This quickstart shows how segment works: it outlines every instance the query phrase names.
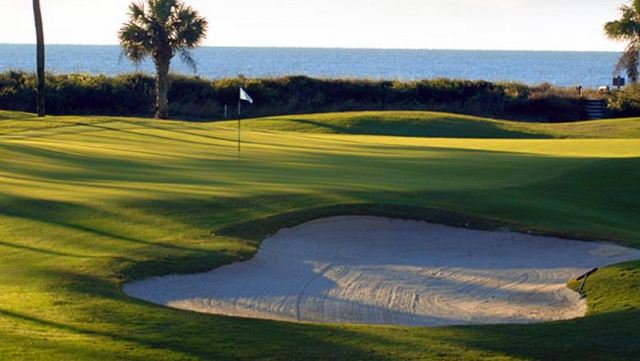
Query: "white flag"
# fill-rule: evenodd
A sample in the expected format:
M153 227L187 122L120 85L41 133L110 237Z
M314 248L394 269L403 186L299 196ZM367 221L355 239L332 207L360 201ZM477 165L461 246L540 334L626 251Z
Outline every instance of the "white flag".
M249 94L242 88L240 88L240 100L246 101L250 103L251 104L253 104L253 100Z

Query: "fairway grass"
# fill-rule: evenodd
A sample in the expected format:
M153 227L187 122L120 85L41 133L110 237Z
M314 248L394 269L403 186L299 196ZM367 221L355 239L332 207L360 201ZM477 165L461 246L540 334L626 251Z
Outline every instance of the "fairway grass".
M589 240L605 240L640 249L640 127L636 119L564 124L522 124L434 113L355 113L302 116L304 128L290 118L245 121L244 153L237 155L235 123L193 123L105 117L48 117L41 121L25 113L0 112L0 355L2 360L63 360L314 359L435 359L454 360L637 359L640 349L640 261L609 267L596 274L587 284L589 316L583 319L535 325L438 328L434 329L373 326L304 325L200 315L162 308L127 297L120 289L124 282L160 275L201 272L253 256L264 238L282 228L325 216L363 214L419 219L482 229L501 228Z

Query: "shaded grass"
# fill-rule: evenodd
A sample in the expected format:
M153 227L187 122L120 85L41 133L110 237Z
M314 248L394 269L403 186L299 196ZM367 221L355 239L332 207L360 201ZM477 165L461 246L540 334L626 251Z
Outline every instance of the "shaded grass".
M348 135L301 134L247 129L245 154L235 154L235 131L226 124L197 124L136 119L64 117L44 120L64 127L43 127L36 121L15 119L11 128L20 134L6 132L2 120L0 126L0 193L0 353L3 359L172 360L209 359L333 359L372 360L421 359L469 360L634 359L639 352L640 294L637 262L608 267L588 281L590 316L580 320L534 325L422 328L322 325L304 325L200 315L158 307L126 297L119 289L123 281L178 272L199 272L252 256L263 238L281 228L319 217L342 214L369 214L431 220L454 225L486 229L505 228L593 240L605 239L640 248L640 195L633 191L639 182L640 144L636 139L568 140L548 139L430 139ZM570 132L589 134L587 122L584 129L572 124ZM473 127L458 131L474 138ZM490 136L490 130L479 130L477 134Z
M531 139L562 138L603 138L607 139L640 137L640 122L637 118L604 120L575 123L530 123L507 121L446 113L388 111L390 112L362 112L327 114L318 114L272 117L247 120L244 125L250 129L289 132L387 135L418 137Z
M18 119L23 120L32 118L36 117L31 113L22 112L10 111L0 110L0 120L15 119L13 120Z

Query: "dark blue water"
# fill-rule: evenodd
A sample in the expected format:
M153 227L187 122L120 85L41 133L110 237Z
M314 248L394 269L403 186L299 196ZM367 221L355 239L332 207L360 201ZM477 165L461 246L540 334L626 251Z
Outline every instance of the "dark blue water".
M275 77L285 75L306 75L315 77L407 80L428 79L438 77L494 81L516 81L530 84L549 83L560 86L582 85L588 87L593 87L610 84L619 54L607 52L550 52L514 51L411 50L260 48L219 48L207 47L196 50L195 55L198 65L197 75L208 78L234 77L240 75L251 77ZM47 47L48 70L57 73L78 72L111 75L140 71L153 73L153 65L147 62L137 67L121 57L119 47L115 46L52 45ZM35 67L35 47L31 45L0 45L0 70L23 70L32 71ZM189 68L176 59L172 68L175 73L194 74Z

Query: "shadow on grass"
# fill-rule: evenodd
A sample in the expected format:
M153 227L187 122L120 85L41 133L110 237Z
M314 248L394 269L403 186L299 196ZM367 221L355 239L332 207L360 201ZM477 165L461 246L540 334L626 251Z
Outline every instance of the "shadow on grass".
M462 347L469 347L534 360L636 360L640 352L640 344L638 340L640 336L640 310L636 309L594 315L570 321L541 324L533 324L524 326L510 325L504 325L484 327L472 327L460 328L458 337L448 337L442 338L435 336L441 341Z
M4 247L24 251L37 253L49 256L69 257L74 258L95 258L95 257L78 254L57 251L48 249L40 248L18 244L0 241L0 248Z
M56 275L74 281L64 288L71 298L87 299L87 294L103 300L95 304L83 305L96 323L91 326L72 321L66 322L52 321L13 311L0 310L0 315L33 324L91 336L105 337L158 349L165 349L204 359L233 359L320 360L333 359L356 360L432 359L477 359L506 357L536 360L635 360L640 348L637 342L640 332L637 326L640 321L640 309L609 312L571 321L526 325L505 325L435 328L417 328L374 326L350 326L299 324L204 315L157 307L125 297L111 283L91 277L70 273ZM102 331L97 326L108 322L110 331ZM98 311L91 314L93 306L98 306Z
M202 359L227 359L322 360L329 359L360 360L498 358L508 355L533 360L568 359L632 359L638 350L638 310L616 312L573 321L540 325L468 327L439 329L413 329L389 327L304 325L201 315L161 308L128 298L119 289L116 282L76 273L52 271L48 274L66 280L63 285L57 284L55 289L71 299L87 300L81 309L70 309L82 320L65 322L49 320L22 312L0 310L0 315L22 322L95 337L100 337L159 350L167 350ZM219 226L216 230L217 236L248 241L254 245L281 228L293 226L318 218L336 215L374 215L433 221L451 225L487 229L502 227L504 223L440 210L406 206L358 203L347 205L330 205L313 209L300 208L296 211L259 218L253 217L230 226ZM164 274L175 271L189 272L208 269L240 259L237 254L229 253L198 255L189 252L187 247L175 253L168 249L167 258L136 264L125 261L131 267L122 272L130 278ZM168 213L200 211L193 223L199 227L216 224L210 218L222 210L210 200L192 204L190 199L179 202L158 201L136 206L163 209ZM313 204L313 197L302 201L295 194L278 199L262 198L237 200L227 205L228 219L220 220L222 224L237 218L238 209L251 208L254 203L266 203L257 214L266 214L283 209L288 205ZM83 324L83 319L94 319L96 324ZM37 201L35 206L50 206ZM228 199L221 199L214 202L227 203ZM57 207L51 207L53 213L60 211ZM67 207L66 203L57 206Z
M302 125L302 129L320 129L330 133L341 134L397 136L407 137L462 138L505 139L552 139L552 136L522 131L508 130L486 121L479 120L475 121L444 116L440 118L426 119L410 119L389 120L381 116L359 116L353 118L348 126L342 126L330 121L323 122L300 117L281 119L265 119ZM254 120L255 123L261 120Z
M321 218L336 216L376 216L414 220L422 220L452 226L491 230L504 226L507 223L494 221L460 213L443 210L399 205L368 203L361 203L332 205L318 208L307 208L262 218L249 220L224 227L215 232L220 235L256 242L260 242L264 239L282 229L292 227Z
M82 219L101 218L109 218L111 215L105 211L79 204L49 200L40 200L15 196L3 196L0 200L0 215L25 219L55 226L66 228L99 237L160 248L172 251L181 251L206 253L207 250L166 243L161 243L156 241L133 237L129 235L119 234L110 230L101 230L94 226L82 225Z
M284 227L290 227L318 218L336 215L373 215L425 220L456 226L490 229L506 226L524 226L525 219L532 228L562 229L569 220L592 232L592 220L603 223L608 218L614 219L624 212L632 217L639 203L635 190L638 159L624 164L607 160L612 167L584 168L530 188L514 187L507 192L501 189L467 192L386 192L382 198L375 190L367 192L341 190L331 191L331 197L293 194L276 197L160 200L132 204L154 214L200 229L213 230L218 236L248 242L243 251L215 252L177 244L161 244L145 238L83 224L87 217L119 218L99 209L71 203L32 199L27 197L2 196L0 214L68 228L94 236L148 246L140 253L151 259L136 265L127 260L113 261L119 265L105 272L121 271L129 278L210 269L244 257L266 237ZM410 330L398 328L344 327L302 325L204 316L163 309L127 299L115 284L82 275L59 274L63 278L72 280L71 285L62 287L73 296L96 296L99 302L90 298L82 315L108 324L107 331L42 319L23 312L1 311L2 316L60 329L132 342L149 347L169 349L205 359L255 358L290 359L358 359L439 358L438 353L449 354L467 350L539 360L564 358L581 359L618 358L631 359L640 353L637 345L639 320L637 309L593 316L583 320L546 325ZM428 204L434 200L446 205L458 202L457 209L475 205L474 211L492 215L496 220L397 203ZM44 159L59 158L89 168L94 160L87 158L70 159L61 154L35 154ZM372 174L391 162L376 161L376 157L351 157L374 165ZM564 212L557 210L556 203L534 204L537 200L549 201L561 199L570 206ZM629 173L628 180L603 182L622 169ZM570 213L576 209L600 214L596 217L586 218ZM135 162L125 162L113 167L126 170L140 166ZM524 165L533 157L521 157L518 162ZM386 199L390 204L371 204L378 199ZM107 169L112 165L110 161L97 164ZM637 232L637 223L629 223L627 227ZM486 153L475 152L465 162ZM554 219L555 223L541 224L544 219ZM495 196L502 196L494 203L486 203ZM326 157L323 161L329 165L335 159ZM48 252L34 247L25 251ZM345 201L354 202L349 205L334 205ZM459 172L467 177L468 167ZM305 177L295 179L302 183ZM310 210L309 204L318 205Z
M166 350L205 360L234 359L273 359L282 360L303 359L326 360L330 359L373 360L388 360L388 358L373 354L347 342L355 336L362 337L355 332L334 327L307 325L203 315L157 307L124 296L112 283L90 276L67 272L56 272L54 277L69 280L63 288L67 297L73 301L73 314L67 314L68 320L62 321L48 319L43 316L34 316L29 313L0 308L0 318L5 317L24 323L70 333L92 337L108 339L115 342L123 342L160 350Z

